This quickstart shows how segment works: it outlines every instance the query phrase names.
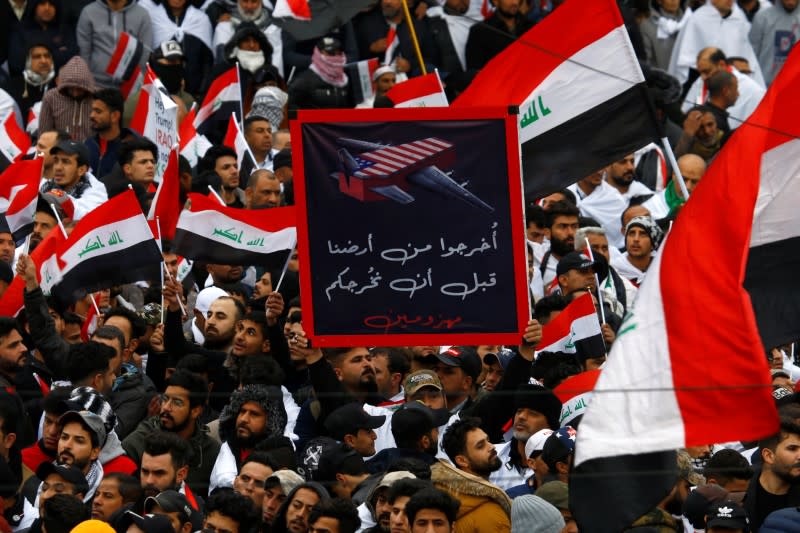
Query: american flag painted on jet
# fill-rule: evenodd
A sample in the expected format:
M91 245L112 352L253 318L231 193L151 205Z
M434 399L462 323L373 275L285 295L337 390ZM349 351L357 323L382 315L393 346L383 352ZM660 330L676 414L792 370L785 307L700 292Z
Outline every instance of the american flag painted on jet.
M454 145L443 140L432 137L397 146L387 146L381 149L354 157L360 168L352 175L361 178L380 176L388 176L394 173L419 164L447 150L452 149Z

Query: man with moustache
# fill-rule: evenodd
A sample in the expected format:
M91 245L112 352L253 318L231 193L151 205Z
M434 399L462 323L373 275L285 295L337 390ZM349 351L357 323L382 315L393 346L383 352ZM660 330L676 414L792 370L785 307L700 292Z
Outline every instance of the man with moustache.
M177 370L169 379L164 393L160 397L159 415L145 419L122 443L126 452L137 464L141 462L148 441L154 435L163 431L175 434L190 447L191 465L186 481L202 494L205 490L220 446L216 440L209 436L207 426L201 423L200 419L208 394L208 386L205 379L185 370Z
M99 485L92 503L91 518L113 524L119 516L127 510L132 508L141 498L143 493L138 479L130 475L118 472L114 472L105 476Z
M548 295L551 291L556 277L556 269L559 261L574 249L575 234L579 226L579 210L575 205L562 201L551 203L546 212L547 218L547 225L545 233L550 243L550 248L534 266L540 270L544 288L544 295ZM543 295L534 295L538 298Z
M246 385L233 393L229 404L225 407L220 415L219 424L220 436L224 441L211 473L210 489L213 490L218 487L231 487L241 467L242 463L253 450L258 443L269 437L283 435L287 421L287 417L280 388L261 385Z
M629 154L620 160L613 163L608 167L607 171L606 182L620 193L625 201L630 201L631 198L642 195L650 195L654 192L642 183L636 180L634 154Z
M57 463L73 466L81 470L87 481L89 488L85 495L85 500L91 500L103 477L103 469L99 459L100 451L106 441L106 431L102 417L88 411L68 411L59 418L59 425L61 429L57 452Z
M455 525L455 531L509 531L511 526L510 521L511 501L503 490L489 481L489 476L503 466L495 448L489 441L487 435L480 427L480 418L465 418L454 423L446 430L442 445L452 464L442 460L431 467L431 480L435 487L445 492L462 503Z

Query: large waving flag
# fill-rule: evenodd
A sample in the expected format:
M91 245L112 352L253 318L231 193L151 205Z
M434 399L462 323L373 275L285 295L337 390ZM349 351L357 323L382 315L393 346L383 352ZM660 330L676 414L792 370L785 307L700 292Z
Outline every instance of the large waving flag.
M197 131L204 134L213 122L226 119L232 113L241 113L241 89L239 79L238 66L234 66L216 78L212 83L199 109L196 114L194 124Z
M27 133L20 127L17 121L16 113L12 111L6 115L0 124L0 168L5 168L19 157L26 153L31 144L31 140Z
M272 16L277 18L288 17L294 18L300 20L311 20L312 15L308 0L276 0Z
M37 277L44 293L48 294L53 285L60 281L60 270L57 264L57 251L65 239L59 228L53 228L46 238L42 240L30 254L31 259L37 267ZM24 308L24 299L25 281L19 276L15 276L11 283L0 298L0 316L15 316Z
M17 160L0 175L0 212L4 215L15 242L20 243L33 229L33 220L38 199L38 190L41 179L43 163L43 157L32 160Z
M605 355L605 348L600 324L591 294L586 293L573 301L552 320L543 327L541 341L537 347L537 351L576 353L582 358L597 358Z
M236 115L232 113L228 123L228 127L222 144L233 149L237 155L237 164L240 176L244 177L245 183L256 165L255 158L250 149L236 119Z
M647 104L644 79L615 0L568 0L488 63L453 104L458 107L518 105L523 173L526 197L537 198L560 189L653 141L658 141L657 127Z
M181 212L173 244L175 253L187 258L214 263L246 265L260 265L271 268L279 268L284 264L296 243L296 224L294 207L283 207L264 210L248 210L225 207L206 196L191 192L189 196L191 207Z
M51 291L63 302L73 301L88 293L112 286L146 280L158 279L162 256L134 192L129 190L111 199L82 218L59 249L58 257L62 280Z
M179 137L180 155L186 158L191 167L195 167L200 159L212 145L205 136L197 133L194 122L196 114L196 106L194 103L191 108L180 123L179 132Z
M633 481L636 471L628 468L630 461L638 461L640 470L653 472L666 450L722 442L755 440L775 433L779 429L765 350L799 336L800 292L796 282L800 259L796 253L800 234L800 217L793 203L800 193L800 116L795 100L800 88L800 51L794 50L755 112L729 139L683 208L649 268L631 314L624 321L580 427L570 494L581 531L616 531L657 504L673 485L674 479ZM618 471L626 468L625 483L615 483L614 490L603 493L608 471ZM597 514L591 495L604 494L603 513ZM708 216L722 206L737 217ZM720 423L708 423L722 413L735 413ZM686 279L703 280L687 290ZM638 492L638 497L626 499L630 491ZM703 238L697 239L697 228L702 228Z
M394 107L445 107L449 106L438 72L433 72L426 75L411 78L404 82L396 84L385 95L394 103Z
M171 152L167 166L151 203L147 219L152 222L158 219L157 231L152 232L157 236L160 231L160 238L171 240L174 236L181 209L180 200L180 188L177 147L176 145ZM151 222L151 231L154 226Z

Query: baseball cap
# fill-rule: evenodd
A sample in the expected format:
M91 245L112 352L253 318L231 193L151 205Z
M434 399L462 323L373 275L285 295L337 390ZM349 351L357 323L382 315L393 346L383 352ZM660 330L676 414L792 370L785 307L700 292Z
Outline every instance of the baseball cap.
M747 530L749 527L749 521L746 513L744 509L730 499L722 502L714 504L709 510L706 524L706 528L719 527L733 529L742 529Z
M568 485L562 481L555 480L545 483L535 491L535 495L543 499L555 507L561 510L569 509L569 498Z
M128 510L124 514L119 523L119 531L127 531L131 524L135 524L140 529L146 533L174 533L174 529L168 516L160 515L155 515L149 514L144 516L137 514L132 511Z
M485 354L483 358L483 362L488 365L494 363L495 361L499 363L503 370L507 368L509 363L513 357L513 354L509 351L505 350L501 350L497 353L490 352Z
M549 467L560 461L564 461L568 455L574 452L575 445L576 431L570 426L566 426L557 430L547 438L543 446L541 458Z
M729 492L718 485L713 483L697 487L696 489L689 492L683 504L683 514L689 521L695 529L705 529L705 518L709 510L714 504L725 501L730 499Z
M480 374L482 370L482 364L475 348L468 346L454 346L436 355L439 361L447 365L460 368L469 376L475 380Z
M163 58L166 59L173 59L178 58L183 59L185 56L182 47L178 41L174 40L169 40L161 43L154 52L155 59Z
M393 414L391 424L392 433L400 435L421 436L447 423L450 417L450 412L446 409L433 409L419 401L407 402Z
M304 483L305 481L300 475L292 470L285 469L274 472L266 481L274 480L278 481L284 494L287 495L296 487Z
M407 376L404 382L404 390L406 395L413 395L422 388L428 386L434 387L438 390L443 390L443 387L437 375L434 371L427 369L423 369L412 373Z
M416 479L415 475L408 471L403 470L399 471L395 471L386 473L381 479L379 483L376 485L375 490L382 488L390 487L397 481L401 479Z
M337 38L327 36L320 39L317 43L317 48L326 53L331 54L337 54L342 51L342 47L341 43Z
M359 453L346 445L337 443L337 445L323 451L320 457L316 472L314 476L314 480L324 484L332 484L336 479L336 474L341 473L349 475L358 475L366 472L366 467L363 459Z
M192 510L185 496L174 490L165 490L157 495L146 498L144 504L144 509L146 513L151 513L154 506L158 506L165 512L169 513L174 512L183 513L184 517L188 521L192 514Z
M564 256L559 262L556 269L557 276L564 274L573 269L580 270L588 268L596 268L596 263L580 253L573 251Z
M534 433L527 441L525 445L525 457L531 458L534 453L542 451L544 444L547 439L554 431L548 428L545 428Z
M381 427L386 422L386 415L373 416L366 413L361 405L357 403L349 403L333 411L326 419L324 424L330 435L337 440L342 440L344 436L349 434L356 435L360 429L376 429Z
M87 410L69 411L63 414L59 419L59 425L63 427L66 424L73 421L77 421L88 427L91 432L95 434L100 447L104 445L106 441L106 433L105 424L102 418L98 415Z
M85 144L70 140L64 140L60 142L50 150L51 155L55 155L59 153L64 153L68 155L77 155L78 157L77 161L78 165L88 165L89 159L89 153Z
M35 473L37 478L43 481L50 475L55 473L66 481L72 484L75 488L76 493L80 493L85 494L89 488L87 480L81 470L74 466L63 464L58 464L51 462L45 462L40 464Z
M676 455L677 465L679 472L679 477L689 482L691 485L700 486L705 484L705 477L701 474L695 471L692 464L692 458L686 450L679 450Z

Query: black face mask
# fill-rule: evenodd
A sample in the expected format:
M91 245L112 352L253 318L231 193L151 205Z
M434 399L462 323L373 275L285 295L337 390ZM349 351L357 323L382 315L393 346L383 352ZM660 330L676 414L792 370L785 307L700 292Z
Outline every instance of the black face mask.
M154 64L150 63L154 72L162 82L167 90L171 94L177 94L181 89L185 70L183 65L168 65L156 63Z

